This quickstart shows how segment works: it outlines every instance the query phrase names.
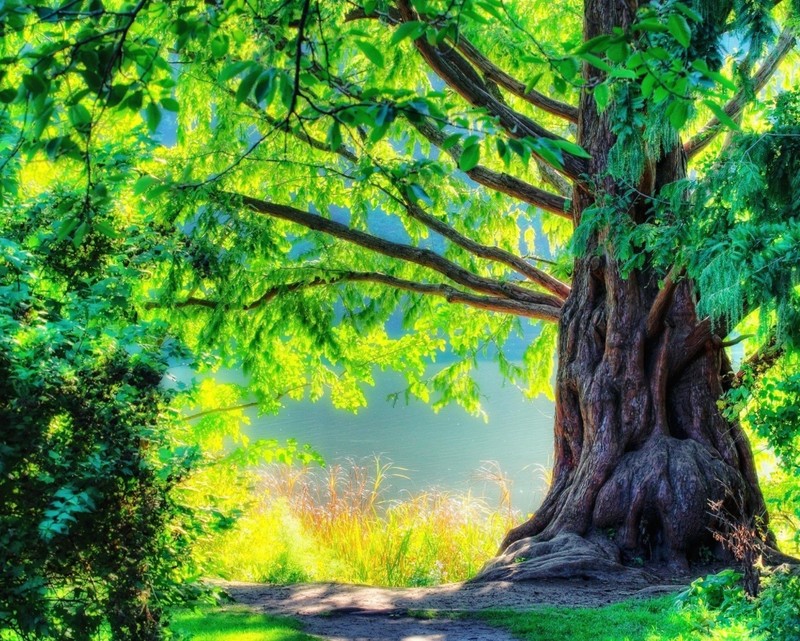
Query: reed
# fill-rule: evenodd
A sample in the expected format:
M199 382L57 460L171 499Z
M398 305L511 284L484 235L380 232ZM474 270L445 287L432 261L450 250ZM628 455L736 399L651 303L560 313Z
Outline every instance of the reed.
M495 483L500 490L500 502L496 506L473 494L431 490L388 501L386 492L393 478L404 476L404 470L377 458L366 462L352 461L323 468L276 465L259 470L254 501L232 530L203 544L199 552L209 573L227 579L265 582L334 581L390 586L422 586L464 580L472 577L495 551L510 521L518 517L511 509L509 484L497 465L487 465L480 480Z

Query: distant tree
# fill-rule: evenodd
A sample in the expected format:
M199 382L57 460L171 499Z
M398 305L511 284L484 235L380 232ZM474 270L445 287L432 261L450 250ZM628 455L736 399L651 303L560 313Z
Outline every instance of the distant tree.
M1 125L7 145L1 161L6 199L25 199L38 167L52 163L66 180L135 225L145 223L162 235L155 248L162 260L144 273L132 301L142 313L173 322L191 345L211 349L224 362L241 362L264 410L276 409L280 395L318 397L329 388L334 404L358 408L376 367L403 371L410 396L478 411L478 391L468 375L480 353L493 355L504 374L534 393L548 391L555 366L555 462L550 493L532 518L509 533L487 577L536 577L550 572L553 551L560 549L559 574L617 571L619 560L682 569L702 546L713 546L711 501L728 501L729 518L768 524L749 443L723 396L741 381L725 348L745 339L751 372L767 370L796 344L798 301L800 170L799 94L791 88L798 2L772 0L523 2L495 0L243 0L195 2L4 3ZM56 225L77 247L102 224L87 209L63 214ZM504 355L505 342L531 324L543 326L519 363ZM460 358L428 379L425 364L447 348ZM385 327L400 314L407 332L395 336Z

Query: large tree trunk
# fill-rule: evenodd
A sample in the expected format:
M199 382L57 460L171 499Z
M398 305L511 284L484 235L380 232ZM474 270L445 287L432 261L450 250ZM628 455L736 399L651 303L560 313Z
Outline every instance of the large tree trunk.
M648 269L635 271L624 279L601 230L574 265L573 288L560 321L556 391L555 450L552 486L542 505L529 521L509 532L500 554L481 573L487 579L607 574L627 567L647 565L682 571L702 550L715 548L712 532L718 524L709 503L722 500L731 517L752 523L755 516L766 519L765 505L758 486L752 454L740 427L723 419L717 404L723 392L722 381L729 364L710 324L697 318L691 281L668 278L660 287L659 276ZM593 190L576 186L575 207L576 218L593 203L599 190L612 198L623 190L605 176L608 152L615 141L606 116L598 115L591 95L582 96L579 142L592 156ZM635 16L636 1L586 0L585 39L628 25ZM678 139L672 150L659 159L652 159L638 190L647 195L685 175L685 160ZM628 213L637 224L648 216L644 199ZM586 79L591 82L597 71L586 69Z

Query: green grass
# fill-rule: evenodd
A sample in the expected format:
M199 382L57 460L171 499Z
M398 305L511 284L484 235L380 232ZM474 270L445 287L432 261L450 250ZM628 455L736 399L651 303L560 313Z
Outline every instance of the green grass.
M317 639L300 631L298 622L287 619L253 613L244 609L227 607L222 609L203 609L196 611L181 611L173 617L172 629L192 641L318 641Z
M701 608L681 609L675 606L675 597L670 596L644 601L630 601L599 608L544 607L525 612L500 610L470 614L469 618L477 618L491 625L506 629L521 639L533 641L581 641L588 639L595 641L758 641L760 637L754 637L748 630L744 622L718 621L715 613Z
M465 580L473 576L494 553L505 532L523 517L511 512L507 501L496 508L471 495L439 491L423 492L392 502L386 498L386 479L392 475L392 466L376 460L371 468L353 463L349 466L333 465L325 469L274 466L263 472L254 495L256 499L231 530L204 541L194 550L199 563L210 576L226 579L271 583L330 581L389 586L424 586Z
M676 606L674 595L643 601L631 601L598 608L544 607L523 612L507 610L498 610L465 614L461 617L478 619L490 625L507 629L521 640L540 641L692 641L765 641L763 636L755 635L747 628L746 621L720 618L717 612L708 610L697 604L685 609ZM291 620L256 614L243 609L230 607L217 610L208 609L197 612L181 612L174 619L173 628L193 641L311 641L316 639L299 631L297 623ZM436 616L432 611L423 610L412 613L421 618Z

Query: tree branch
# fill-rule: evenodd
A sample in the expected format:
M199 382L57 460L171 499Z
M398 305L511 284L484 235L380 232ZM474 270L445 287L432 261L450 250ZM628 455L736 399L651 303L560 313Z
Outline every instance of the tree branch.
M459 34L454 42L454 46L488 79L532 105L549 113L563 118L576 124L578 120L578 109L571 105L561 102L534 90L525 91L525 85L501 69L485 56L470 42L463 35ZM392 8L385 12L375 11L369 15L360 7L347 13L346 20L373 19L381 17L396 24L402 22L400 12Z
M546 112L563 118L575 124L578 120L578 109L573 106L556 100L535 90L525 91L525 85L501 69L490 60L462 35L459 33L453 44L464 56L471 63L488 79L534 106ZM368 15L363 8L356 8L347 13L346 21L381 18L396 24L402 23L400 12L392 7L385 12L375 11Z
M479 257L504 263L565 301L570 291L569 286L532 265L521 258L499 248L480 244L457 232L454 228L424 211L404 197L402 203L409 215L456 244ZM500 174L479 165L466 173L479 183L549 210L557 202L563 210L555 212L571 219L571 215L563 209L569 203L566 199L537 188L507 174ZM326 143L314 138L307 133L289 128L287 122L280 123L266 114L259 114L274 126L283 125L283 129L316 149L336 154L355 164L359 161L357 155L342 144L336 151ZM435 144L441 145L445 138L442 132L427 121L411 123L427 138ZM457 163L462 152L460 146L455 145L447 150ZM256 109L256 105L248 102L249 107ZM537 200L533 202L534 194Z
M561 102L534 90L526 91L525 85L498 67L485 56L469 41L463 36L459 34L455 46L464 56L470 62L488 78L515 95L523 99L532 105L549 113L563 118L577 124L579 111L577 107Z
M569 296L570 287L519 257L498 247L482 245L461 234L447 224L424 211L420 206L404 197L404 204L409 215L443 236L452 242L478 257L503 263L517 271L533 282L564 300Z
M679 280L683 272L681 269L676 275L673 267L665 277L663 286L652 303L646 322L646 335L648 340L652 340L656 336L661 333L663 326L663 320L670 306Z
M536 187L509 174L496 172L481 165L465 172L474 181L489 188L519 199L547 211L571 220L572 216L569 210L569 200L561 196ZM411 123L419 132L433 144L441 148L446 136L436 127L426 120L419 120ZM446 151L457 164L462 154L461 145L450 146Z
M737 388L743 385L748 375L753 376L760 376L772 367L784 353L784 346L777 343L777 334L773 331L765 343L760 346L756 352L755 352L743 362L738 372L733 375L730 385L731 388Z
M781 62L795 45L795 34L791 28L786 28L781 34L775 47L765 59L760 68L751 79L752 88L742 89L724 106L725 113L733 119L738 118L754 95L762 89L773 75ZM705 148L723 130L722 123L715 116L693 137L683 145L687 158L691 158Z
M553 308L556 312L562 307L562 301L554 296L532 291L513 283L497 281L477 275L450 261L430 250L394 242L354 229L330 219L291 207L229 192L219 192L219 194L239 203L254 212L289 221L315 231L321 232L357 245L383 255L419 265L436 271L454 282L479 293L491 295L533 305L539 305Z
M494 97L468 62L454 49L445 50L441 47L432 47L422 35L415 40L415 46L431 69L454 90L473 106L485 109L498 120L499 124L512 136L516 138L534 137L555 140L564 140L529 118L511 109ZM571 179L577 181L588 171L588 162L584 159L565 153L563 166L554 167ZM417 17L407 0L398 0L402 21L416 21Z
M672 362L670 367L669 378L672 379L682 373L706 348L709 341L713 340L715 336L712 331L711 318L705 318L696 325L685 339L682 349L677 358Z
M407 280L378 272L367 272L345 271L326 277L316 277L310 280L278 285L269 288L259 297L241 308L245 312L254 310L270 302L280 295L313 287L339 284L345 282L372 282L382 284L397 289L446 298L447 302L464 304L475 308L554 322L558 320L560 313L559 309L547 304L535 304L496 297L474 295L446 284L433 284ZM203 307L209 309L216 309L221 305L220 301L191 297L172 305L177 308L194 307ZM148 308L160 307L157 303L147 303Z

